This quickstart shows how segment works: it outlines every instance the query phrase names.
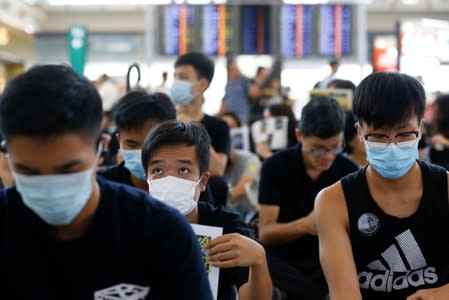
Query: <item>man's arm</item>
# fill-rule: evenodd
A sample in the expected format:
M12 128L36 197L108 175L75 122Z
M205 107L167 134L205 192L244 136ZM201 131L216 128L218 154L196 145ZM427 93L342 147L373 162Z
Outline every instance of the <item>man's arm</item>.
M224 153L219 153L214 150L213 147L210 147L210 165L209 170L212 176L222 176L224 175L227 164L228 156Z
M249 267L249 276L248 281L239 288L239 299L244 300L250 300L254 299L267 300L271 299L272 293L272 284L268 269L264 248L257 242L238 233L233 233L221 236L211 241L206 247L209 251L209 260L212 265L221 268Z
M444 285L444 286L437 288L426 289L420 290L415 293L407 298L407 300L445 300L449 299L449 284Z
M251 184L255 182L256 180L252 177L247 175L243 175L239 180L237 184L232 187L231 192L231 203L237 203L240 198L246 195L245 186L247 184Z
M321 266L324 272L329 289L329 295L331 300L362 300L358 278L349 237L349 226L348 215L342 187L340 182L337 183L321 191L316 198L315 207L317 229L319 240Z
M277 220L279 213L279 206L275 205L267 205L261 204L259 210L259 239L264 245L280 244L284 244L299 238L307 234L312 235L316 235L316 230L313 218L313 212L307 216L287 223L278 223Z

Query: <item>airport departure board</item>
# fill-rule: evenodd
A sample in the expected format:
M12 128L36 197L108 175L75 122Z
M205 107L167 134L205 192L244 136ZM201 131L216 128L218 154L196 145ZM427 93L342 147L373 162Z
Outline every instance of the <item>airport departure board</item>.
M322 5L320 8L320 14L319 18L320 22L319 31L319 54L323 56L336 57L351 55L351 7L348 5Z
M311 55L313 52L313 33L314 29L313 22L314 21L313 14L314 13L313 6L307 5L285 5L281 7L281 54L285 57L301 57Z
M194 50L195 39L194 28L194 6L188 5L170 5L165 7L164 8L164 35L163 39L164 45L164 54L169 55L177 55L186 53L186 52Z
M241 38L240 43L241 47L240 52L242 54L271 54L271 36L270 31L271 29L270 6L264 5L242 5L240 12L240 27L239 33Z
M233 7L224 5L207 5L203 6L202 25L202 40L203 50L205 54L215 56L224 56L228 53L231 53L235 51L234 46L234 31L235 15Z

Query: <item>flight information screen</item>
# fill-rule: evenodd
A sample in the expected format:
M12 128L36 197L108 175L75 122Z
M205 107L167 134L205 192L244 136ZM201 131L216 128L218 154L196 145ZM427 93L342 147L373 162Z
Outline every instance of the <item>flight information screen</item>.
M240 54L271 54L271 41L270 28L271 24L270 11L270 7L265 5L243 5L240 12L241 22L240 21L241 28L239 32L241 36L241 48Z
M351 7L348 5L322 5L320 8L320 13L319 32L320 36L319 41L319 54L325 56L333 56L337 57L351 55Z
M313 7L309 5L285 5L281 7L281 52L283 56L290 57L300 57L310 55L313 53L313 42L312 38L314 29L313 22L314 21L313 14Z

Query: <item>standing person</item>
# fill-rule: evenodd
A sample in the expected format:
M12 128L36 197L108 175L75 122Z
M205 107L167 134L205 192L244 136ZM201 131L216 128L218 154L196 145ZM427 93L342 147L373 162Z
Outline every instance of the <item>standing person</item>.
M263 113L265 108L262 104L262 101L265 95L264 91L266 88L267 80L270 74L268 69L262 66L259 66L256 71L256 76L252 81L248 92L249 96L250 103L250 125L254 122L263 118Z
M218 300L236 300L235 287L238 292L238 300L267 300L272 298L272 286L267 266L265 252L262 246L251 238L251 234L248 227L243 223L238 215L226 211L221 207L214 207L207 203L197 201L199 193L205 189L205 185L210 177L209 166L209 152L210 139L205 129L200 124L193 122L168 121L159 125L152 130L145 140L142 152L142 163L146 168L150 194L179 210L190 223L223 228L223 235L210 241L206 246L208 253L208 260L210 264L221 269L219 278L218 295Z
M343 110L334 99L326 97L317 97L306 105L302 111L301 118L296 134L299 144L276 153L265 161L262 167L261 178L259 185L259 240L266 246L271 277L276 287L284 291L293 299L323 299L327 294L326 282L319 263L318 240L316 236L315 219L313 210L314 200L320 190L336 182L344 176L359 169L354 163L339 153L342 147L345 115Z
M188 53L178 57L175 63L175 68L174 81L170 91L170 96L177 106L178 110L178 119L185 121L196 121L202 123L205 127L211 139L210 156L210 171L212 176L223 176L227 165L230 154L230 135L229 128L223 120L203 113L202 108L205 100L204 93L209 86L213 78L214 72L214 64L208 57L201 53Z
M165 70L162 74L162 80L161 84L157 86L154 90L154 92L156 92L163 93L168 95L169 93L169 88L167 84L168 78L168 74Z
M236 61L232 60L228 62L228 81L225 88L225 95L222 104L221 113L230 112L235 113L238 117L244 124L248 124L249 120L250 109L250 105L248 97L249 84L246 78L242 76L238 67Z
M11 81L0 97L0 132L5 139L9 162L16 186L0 191L0 280L2 288L1 294L3 299L130 299L213 299L197 242L190 226L178 212L140 191L110 182L95 176L95 171L101 147L99 148L102 113L102 101L94 87L68 66L45 65L35 67Z
M340 66L340 63L338 59L332 59L329 63L329 65L331 69L331 73L318 83L317 84L318 88L322 89L326 89L328 88L330 83L336 79L336 73L337 73Z
M103 112L107 112L111 111L114 105L118 100L120 96L119 89L117 85L113 80L113 79L106 74L102 74L97 80L95 84L96 84L98 92L102 100L103 106Z
M354 94L353 111L358 121L357 126L359 137L365 145L369 165L325 189L319 194L315 204L317 227L320 243L320 258L329 287L331 300L345 299L364 300L378 299L437 300L449 299L449 214L448 175L445 169L418 161L418 142L421 137L425 100L425 91L417 80L407 75L396 73L374 73L363 79Z

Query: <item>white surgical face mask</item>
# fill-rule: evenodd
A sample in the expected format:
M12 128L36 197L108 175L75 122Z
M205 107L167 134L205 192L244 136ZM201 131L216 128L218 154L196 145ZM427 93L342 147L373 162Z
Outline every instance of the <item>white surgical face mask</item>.
M160 179L148 180L149 190L151 196L177 209L181 214L186 215L190 213L197 205L196 192L196 187L201 182L201 177L197 182L172 176L167 176Z

